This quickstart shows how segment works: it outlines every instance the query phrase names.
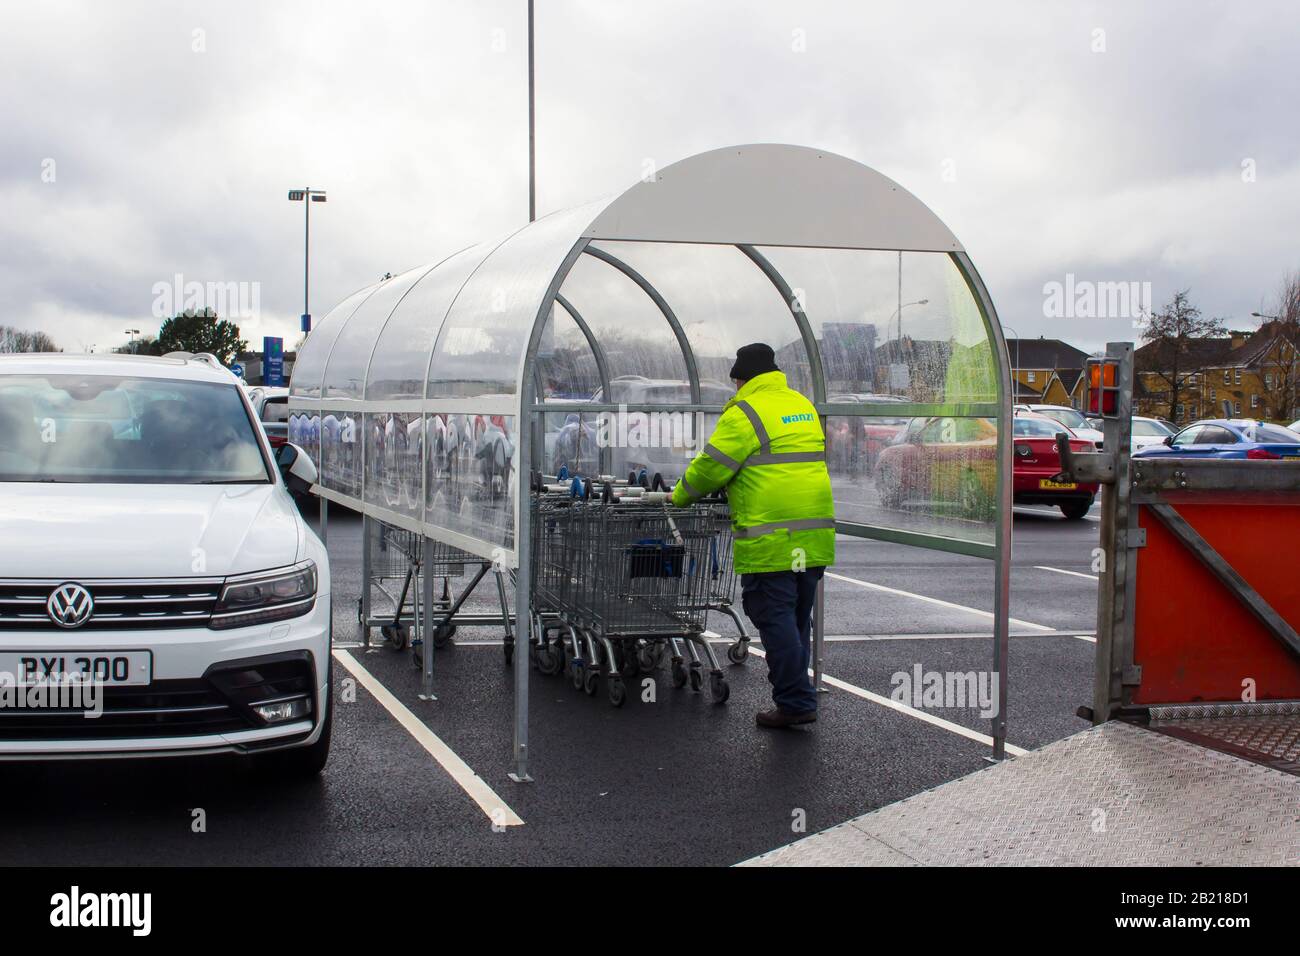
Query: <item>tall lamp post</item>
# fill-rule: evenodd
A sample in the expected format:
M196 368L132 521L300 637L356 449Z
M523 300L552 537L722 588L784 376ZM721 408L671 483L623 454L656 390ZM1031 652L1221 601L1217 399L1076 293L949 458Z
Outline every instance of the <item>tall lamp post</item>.
M123 331L130 336L130 350L131 354L136 354L135 340L135 336L140 333L140 329L128 329Z
M303 201L305 210L304 276L304 309L301 318L301 328L304 333L309 333L311 329L311 318L309 306L309 261L310 239L310 212L311 202L326 202L326 191L313 189L309 187L302 189L293 189L288 192L288 201Z

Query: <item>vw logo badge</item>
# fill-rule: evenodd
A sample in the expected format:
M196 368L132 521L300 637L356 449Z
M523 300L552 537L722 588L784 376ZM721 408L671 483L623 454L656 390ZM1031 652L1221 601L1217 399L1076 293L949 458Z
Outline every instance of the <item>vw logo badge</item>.
M68 629L80 627L90 618L93 610L93 598L87 589L77 583L64 583L53 590L46 604L48 616L57 626Z

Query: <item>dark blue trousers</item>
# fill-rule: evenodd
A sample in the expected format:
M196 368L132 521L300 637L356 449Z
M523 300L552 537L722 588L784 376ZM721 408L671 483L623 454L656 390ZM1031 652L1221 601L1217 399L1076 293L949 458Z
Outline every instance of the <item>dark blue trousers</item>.
M811 654L811 616L814 606L817 587L825 571L825 567L812 567L800 572L788 570L741 575L743 610L760 632L768 667L768 679L773 688L773 700L781 710L790 713L804 713L817 711L817 697L808 672Z

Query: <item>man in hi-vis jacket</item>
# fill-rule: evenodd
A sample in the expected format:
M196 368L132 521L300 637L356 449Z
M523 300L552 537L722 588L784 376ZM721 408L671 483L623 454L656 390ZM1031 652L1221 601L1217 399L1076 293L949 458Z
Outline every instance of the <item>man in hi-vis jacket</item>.
M727 404L704 451L694 458L673 491L673 505L684 506L726 485L734 533L734 563L741 577L743 610L759 630L766 656L776 709L757 713L757 723L765 727L786 727L816 720L817 697L809 676L811 614L818 585L827 566L834 562L835 533L831 484L825 460L825 438L817 412L809 400L787 386L786 376L776 366L773 348L759 342L740 348L730 374L739 391Z

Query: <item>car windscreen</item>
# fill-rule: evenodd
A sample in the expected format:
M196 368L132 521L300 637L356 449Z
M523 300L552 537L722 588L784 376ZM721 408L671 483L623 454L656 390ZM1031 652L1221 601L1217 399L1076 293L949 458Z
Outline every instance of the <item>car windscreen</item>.
M287 423L289 419L289 411L286 397L267 399L261 410L261 420L265 423Z
M15 374L0 376L0 481L94 483L265 483L272 480L253 424L235 385L154 378L98 375Z
M1061 433L1061 425L1037 419L1015 418L1013 428L1013 435L1017 437L1027 437L1054 438L1056 434Z
M1139 437L1157 437L1162 438L1172 434L1169 430L1153 421L1143 421L1134 419L1131 425L1131 435Z
M1038 412L1059 422L1072 429L1083 428L1087 429L1091 427L1081 413L1070 409L1058 408L1039 409Z

